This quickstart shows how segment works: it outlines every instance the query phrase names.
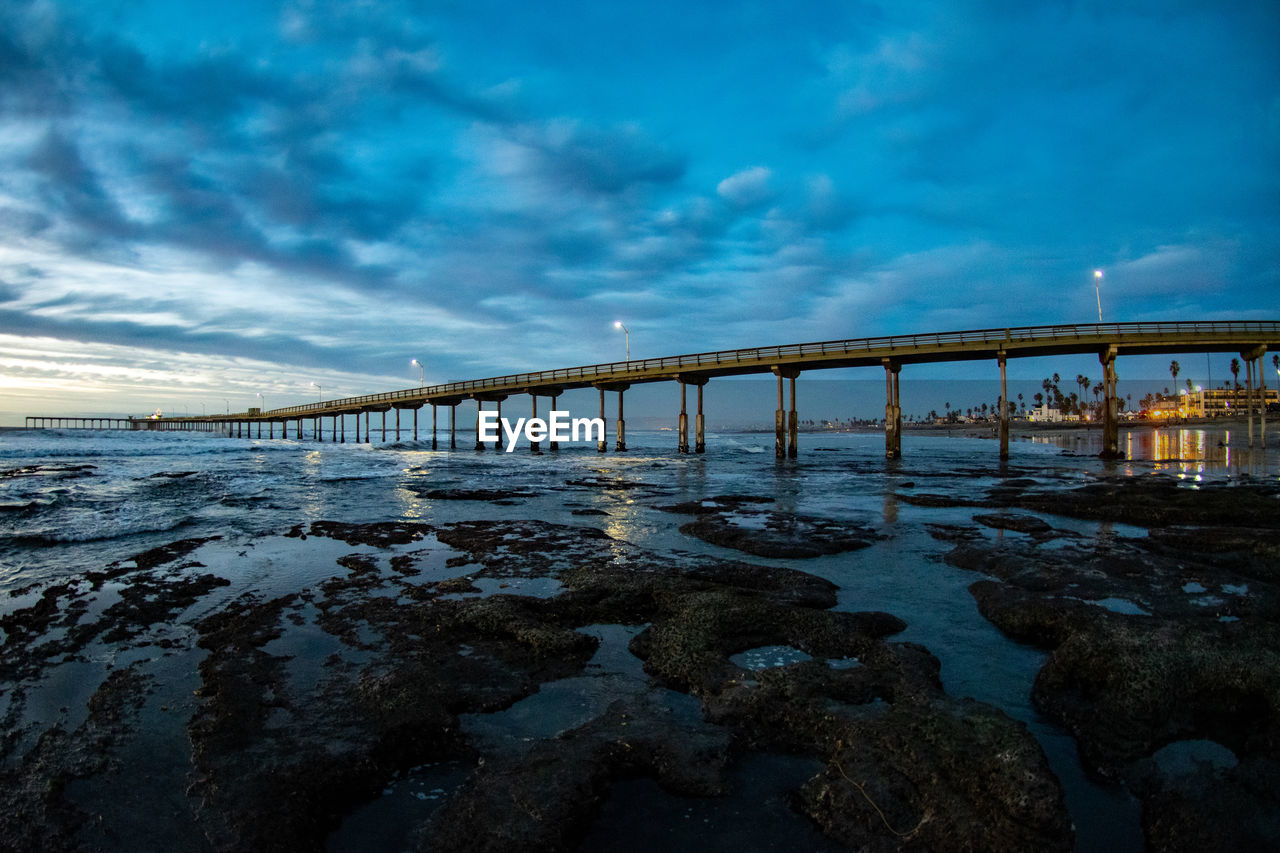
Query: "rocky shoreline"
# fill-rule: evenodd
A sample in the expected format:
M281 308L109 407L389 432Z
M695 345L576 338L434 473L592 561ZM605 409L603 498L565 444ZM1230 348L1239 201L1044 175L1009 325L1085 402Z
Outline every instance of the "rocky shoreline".
M892 613L838 609L835 584L796 568L708 556L654 553L591 527L532 520L475 520L446 523L315 521L263 538L258 547L314 547L335 565L324 581L272 592L232 590L211 557L236 558L216 538L182 539L65 582L18 590L26 604L0 618L0 685L7 702L0 753L0 836L11 849L124 849L131 810L162 807L152 841L208 850L318 850L422 767L452 767L451 783L421 797L403 837L420 850L580 850L620 785L647 778L670 796L715 799L733 795L735 769L784 754L810 769L786 793L788 832L813 846L865 850L1072 849L1073 829L1060 784L1028 726L990 705L946 693L936 656L919 644L894 639L907 625ZM1074 488L1015 472L984 492L962 500L900 480L896 500L926 511L973 510L970 522L926 522L947 564L976 573L970 591L983 616L1014 640L1049 652L1031 692L1036 709L1075 736L1085 768L1141 798L1145 837L1151 850L1263 849L1280 841L1280 525L1277 486L1261 482L1189 488L1162 476L1100 480ZM686 517L681 533L743 554L796 561L871 547L887 535L874 526L784 511L765 496L719 495L655 508ZM42 675L103 660L94 692L61 723L42 725L34 703ZM491 735L488 721L527 708L541 729L520 739ZM523 491L440 489L435 499L511 505ZM663 491L608 477L567 484L662 499ZM1127 525L1121 532L1085 537L1061 518ZM555 697L575 690L589 698L556 705Z
M935 527L934 536L956 543L945 559L953 565L992 577L969 587L983 615L1013 639L1050 651L1031 693L1037 709L1075 735L1087 770L1120 782L1141 799L1148 847L1154 850L1272 850L1280 841L1280 610L1280 488L1270 482L1186 487L1171 479L1150 477L1106 481L1064 492L1025 485L994 489L968 505L1002 509L1002 513L974 515L975 526ZM1147 536L1117 535L1090 540L1014 509L1145 527ZM957 503L943 496L899 494L901 500L933 506ZM983 535L978 524L1009 533L994 540Z

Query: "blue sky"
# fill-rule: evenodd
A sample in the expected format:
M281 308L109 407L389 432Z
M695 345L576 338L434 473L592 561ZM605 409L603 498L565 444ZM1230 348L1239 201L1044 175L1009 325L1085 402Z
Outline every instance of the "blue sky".
M635 357L866 335L1096 320L1092 270L1102 268L1106 320L1280 317L1280 8L1274 3L613 3L181 2L0 2L0 422L37 412L245 409L262 393L271 407L331 396L417 385L417 357L431 382L620 359L624 320ZM1087 367L1015 366L1028 378Z

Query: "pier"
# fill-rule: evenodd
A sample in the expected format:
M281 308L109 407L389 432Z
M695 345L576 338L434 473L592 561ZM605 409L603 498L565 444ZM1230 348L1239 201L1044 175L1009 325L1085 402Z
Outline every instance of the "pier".
M1262 444L1266 441L1265 373L1262 356L1280 346L1280 322L1264 321L1128 323L1032 326L876 337L726 350L565 368L468 380L267 410L209 416L126 419L31 416L26 419L28 428L67 428L217 431L236 437L260 437L265 422L268 437L274 437L276 423L281 425L281 437L289 437L291 422L296 437L302 438L304 420L312 420L315 440L324 441L325 419L331 419L331 441L346 442L346 418L355 417L355 441L361 441L360 414L365 416L364 442L372 441L371 413L381 414L381 440L387 439L387 413L394 409L394 433L400 438L402 413L412 411L414 438L418 437L418 411L426 405L432 408L432 448L437 448L437 409L449 407L449 447L456 448L455 408L464 401L474 401L479 412L488 401L501 413L502 402L515 395L530 395L535 416L538 396L555 399L567 389L595 388L599 393L599 417L607 422L606 394L616 394L615 452L626 451L624 393L635 383L678 382L677 451L705 453L704 388L714 377L772 373L777 379L775 453L780 459L798 456L797 380L807 371L861 367L881 367L885 374L885 452L888 459L901 457L902 411L899 387L901 371L935 363L988 360L1000 389L999 432L1001 458L1009 458L1009 405L1005 370L1009 359L1080 354L1095 354L1103 370L1103 456L1118 457L1119 391L1117 362L1126 355L1237 352L1246 368L1246 404L1252 445L1256 410ZM696 387L695 439L690 443L686 391L689 384ZM475 451L484 451L477 426ZM607 452L608 440L600 440L596 449Z

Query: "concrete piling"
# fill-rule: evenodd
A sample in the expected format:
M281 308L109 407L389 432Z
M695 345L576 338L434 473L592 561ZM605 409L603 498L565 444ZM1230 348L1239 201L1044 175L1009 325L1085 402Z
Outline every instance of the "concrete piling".
M886 437L886 458L893 459L901 458L902 453L901 435L902 427L900 396L900 375L901 365L885 358L882 362L885 370L886 380L885 431Z
M999 458L1006 461L1009 457L1009 414L1006 365L1007 355L1002 351L998 356L998 363L1000 372L999 419L999 439L1000 445Z
M680 412L678 418L678 452L686 455L689 451L689 427L688 418L686 410L686 393L687 385L682 381L679 382L680 392Z

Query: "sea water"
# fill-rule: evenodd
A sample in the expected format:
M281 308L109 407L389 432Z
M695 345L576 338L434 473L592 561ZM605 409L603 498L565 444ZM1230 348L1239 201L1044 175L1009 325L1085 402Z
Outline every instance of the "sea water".
M1045 654L1008 640L980 616L967 588L977 577L940 560L950 546L929 536L924 522L968 523L974 510L923 508L899 502L894 495L913 484L932 493L974 497L1012 475L1066 488L1106 475L1174 477L1191 489L1208 479L1276 476L1277 453L1243 448L1241 429L1143 430L1121 433L1128 460L1105 464L1097 460L1098 430L1039 435L1014 443L1009 466L1001 466L993 439L933 432L905 434L903 460L885 461L882 435L827 432L801 434L799 460L775 460L772 433L709 434L706 454L678 454L674 431L630 432L628 452L597 453L594 444L564 446L556 453L531 454L526 445L512 453L466 449L431 451L429 440L365 444L289 439L233 439L210 434L25 430L0 431L0 614L31 605L44 587L179 539L219 536L217 546L200 553L206 569L233 582L176 618L189 624L243 592L292 593L343 572L333 561L360 548L313 537L304 560L281 534L298 525L323 520L348 522L534 519L569 525L597 526L613 538L661 553L741 559L745 556L683 535L677 529L686 519L654 507L726 494L764 495L781 511L854 521L875 527L885 538L860 551L805 560L745 559L801 569L838 584L840 610L888 610L909 624L895 639L921 643L940 659L946 691L990 703L1030 726L1063 785L1082 849L1141 849L1137 803L1124 792L1089 779L1080 765L1072 737L1037 714L1030 701L1031 686ZM24 725L75 727L108 662L91 655L30 686ZM432 490L456 488L536 492L507 505L423 497ZM642 482L647 489L563 490L564 482L597 478ZM1115 536L1117 525L1053 518L1053 524L1098 537ZM472 722L477 735L497 741L518 714ZM640 678L639 669L620 667L615 679ZM604 704L580 697L565 704L590 708ZM94 606L108 606L110 587ZM555 594L555 589L529 589L528 594ZM549 691L551 700L573 686Z

